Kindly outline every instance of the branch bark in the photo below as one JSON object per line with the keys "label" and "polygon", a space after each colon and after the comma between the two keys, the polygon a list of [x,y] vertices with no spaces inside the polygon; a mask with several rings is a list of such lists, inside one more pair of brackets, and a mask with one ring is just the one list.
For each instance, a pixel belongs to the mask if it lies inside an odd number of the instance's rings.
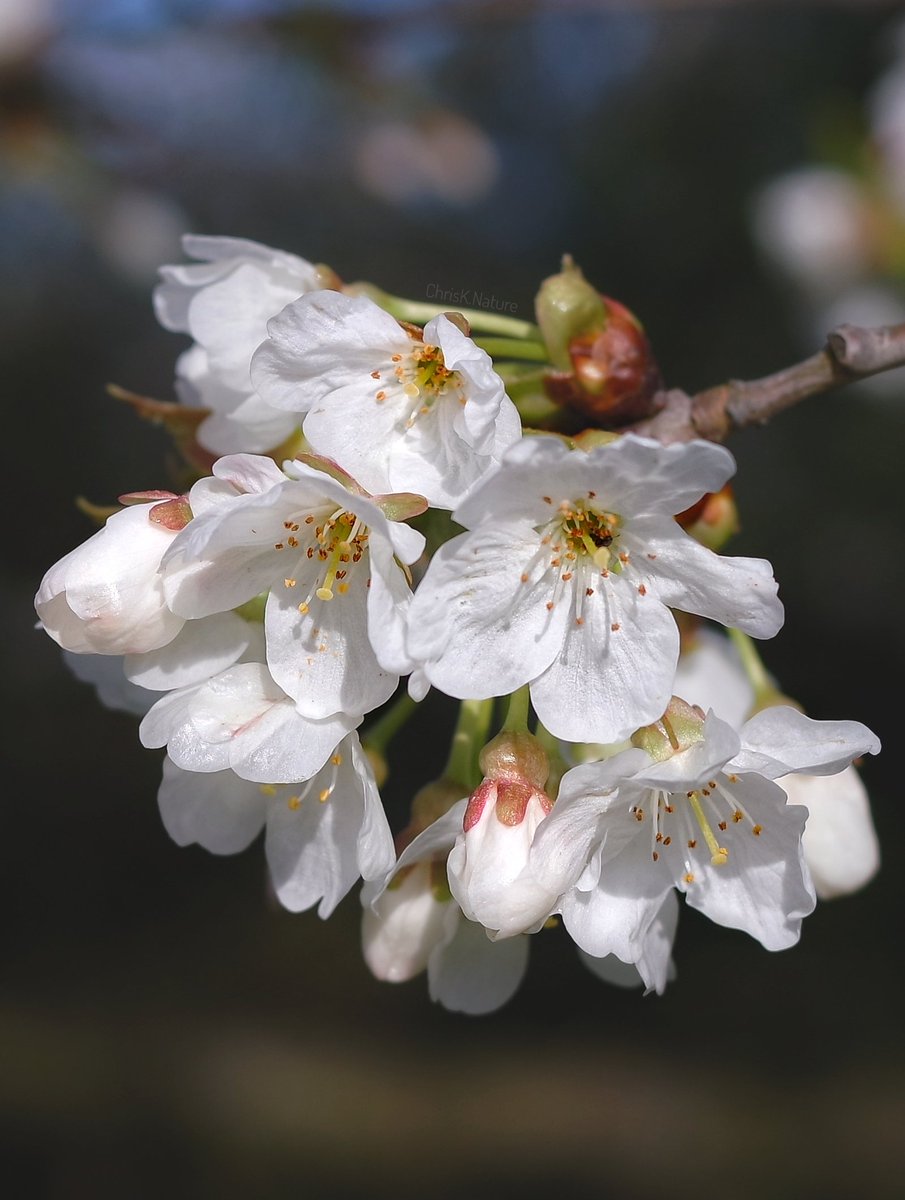
{"label": "branch bark", "polygon": [[707,389],[692,396],[675,389],[663,393],[657,398],[658,410],[654,415],[631,426],[633,431],[666,442],[686,441],[698,438],[721,442],[735,430],[756,424],[764,424],[777,414],[810,396],[830,391],[854,381],[905,365],[905,328],[904,324],[869,329],[846,324],[830,331],[824,349],[802,362],[763,378],[751,381],[732,381]]}

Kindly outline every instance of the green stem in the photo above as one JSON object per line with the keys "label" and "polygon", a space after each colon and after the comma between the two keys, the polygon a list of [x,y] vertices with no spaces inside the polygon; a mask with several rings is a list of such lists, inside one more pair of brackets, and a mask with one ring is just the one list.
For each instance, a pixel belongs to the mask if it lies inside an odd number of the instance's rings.
{"label": "green stem", "polygon": [[502,729],[511,732],[527,732],[530,697],[528,685],[524,685],[510,695],[506,717]]}
{"label": "green stem", "polygon": [[398,319],[422,325],[439,315],[451,311],[461,313],[473,328],[515,339],[536,339],[541,336],[539,327],[531,322],[478,309],[464,308],[451,304],[434,304],[411,300],[386,293],[370,284],[362,283],[350,286],[346,291],[366,295],[386,311]]}
{"label": "green stem", "polygon": [[728,632],[738,652],[742,665],[755,693],[755,701],[758,706],[767,698],[776,693],[776,689],[768,674],[761,658],[751,638],[739,629],[729,628]]}
{"label": "green stem", "polygon": [[478,756],[486,741],[493,710],[493,700],[466,700],[461,702],[457,724],[452,740],[449,757],[443,774],[444,778],[460,785],[470,793],[481,783],[481,773],[478,764]]}
{"label": "green stem", "polygon": [[526,360],[547,363],[549,362],[549,353],[546,347],[542,342],[531,340],[520,340],[513,337],[478,337],[474,339],[475,343],[492,357]]}
{"label": "green stem", "polygon": [[384,755],[388,744],[409,719],[417,707],[417,703],[404,691],[403,693],[364,734],[362,742],[365,747]]}

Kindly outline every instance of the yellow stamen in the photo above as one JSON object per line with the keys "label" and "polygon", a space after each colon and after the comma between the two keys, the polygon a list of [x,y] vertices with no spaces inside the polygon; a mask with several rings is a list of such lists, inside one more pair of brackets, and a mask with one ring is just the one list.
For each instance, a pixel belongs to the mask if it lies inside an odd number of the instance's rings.
{"label": "yellow stamen", "polygon": [[719,845],[704,811],[698,792],[692,791],[688,796],[689,801],[711,854],[711,866],[724,866],[728,861],[729,854],[728,849]]}

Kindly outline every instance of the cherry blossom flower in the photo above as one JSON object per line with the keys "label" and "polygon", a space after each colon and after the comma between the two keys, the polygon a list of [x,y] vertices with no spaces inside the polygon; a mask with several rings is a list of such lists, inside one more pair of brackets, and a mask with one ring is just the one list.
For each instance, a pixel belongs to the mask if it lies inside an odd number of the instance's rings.
{"label": "cherry blossom flower", "polygon": [[296,701],[300,714],[316,720],[340,712],[361,715],[386,701],[410,663],[404,648],[405,619],[411,594],[404,567],[422,553],[423,535],[384,514],[384,508],[409,514],[425,507],[419,496],[365,497],[341,471],[329,474],[300,461],[286,462],[282,471],[268,458],[240,454],[218,460],[211,476],[194,484],[190,496],[195,518],[169,549],[163,563],[166,595],[173,610],[195,619],[238,606],[268,591],[264,617],[268,666],[277,684]]}
{"label": "cherry blossom flower", "polygon": [[776,633],[783,619],[770,564],[758,559],[721,557],[687,536],[672,518],[706,492],[720,489],[735,467],[725,449],[703,441],[667,446],[628,434],[591,452],[570,451],[559,438],[536,435],[509,449],[499,470],[480,482],[452,515],[468,531],[443,544],[430,562],[410,609],[408,648],[431,684],[457,698],[481,698],[509,693],[528,682],[538,718],[556,736],[576,742],[618,742],[663,711],[670,697],[679,648],[678,632],[669,606],[705,615],[765,638]]}
{"label": "cherry blossom flower", "polygon": [[434,317],[422,331],[401,324],[369,299],[325,291],[304,295],[268,323],[269,340],[255,353],[251,376],[260,395],[272,406],[305,413],[304,434],[317,452],[336,459],[371,492],[411,491],[424,495],[433,507],[452,508],[475,482],[498,463],[504,450],[521,437],[520,419],[487,355],[446,316]]}
{"label": "cherry blossom flower", "polygon": [[363,906],[362,943],[365,960],[376,978],[391,982],[404,982],[426,969],[430,996],[451,1011],[478,1014],[494,1011],[508,1001],[518,988],[527,967],[528,938],[516,937],[497,942],[491,941],[480,924],[466,919],[449,891],[446,878],[446,858],[461,830],[467,801],[463,798],[407,845],[392,870],[384,878],[365,885],[361,897]]}
{"label": "cherry blossom flower", "polygon": [[568,931],[582,949],[598,958],[612,954],[638,968],[647,986],[660,992],[665,985],[668,954],[658,933],[659,951],[648,936],[672,889],[683,892],[688,902],[717,923],[746,931],[771,950],[787,948],[798,940],[802,918],[814,908],[814,891],[800,848],[807,810],[789,803],[773,778],[791,772],[830,774],[841,770],[858,754],[877,751],[880,745],[870,730],[856,722],[817,722],[784,705],[757,714],[737,733],[712,713],[698,719],[688,705],[674,702],[663,722],[638,733],[639,745],[604,761],[575,767],[563,777],[553,814],[539,826],[531,851],[531,867],[544,885],[561,893],[558,908]]}
{"label": "cherry blossom flower", "polygon": [[290,911],[301,912],[318,904],[318,915],[326,919],[361,876],[366,880],[384,876],[396,862],[392,838],[370,764],[354,731],[341,741],[322,768],[307,781],[282,784],[252,784],[228,769],[207,774],[184,771],[167,758],[158,799],[163,822],[170,836],[180,845],[197,843],[216,854],[231,854],[243,850],[265,829],[265,850],[271,881],[279,901]]}
{"label": "cherry blossom flower", "polygon": [[[833,776],[800,774],[780,775],[776,780],[786,793],[790,803],[806,806],[809,815],[802,839],[803,853],[820,901],[857,891],[873,878],[880,866],[880,850],[866,789],[854,763]],[[697,631],[690,649],[680,657],[675,684],[676,692],[702,708],[711,708],[734,727],[740,729],[755,703],[754,691],[733,644],[718,632],[704,629]]]}
{"label": "cherry blossom flower", "polygon": [[242,239],[189,235],[182,240],[186,254],[202,262],[161,267],[162,282],[153,293],[158,320],[168,329],[191,334],[195,344],[180,357],[177,366],[177,389],[184,403],[211,409],[211,415],[199,426],[197,437],[202,446],[216,454],[267,450],[281,444],[299,424],[297,415],[273,408],[255,394],[248,372],[254,350],[266,337],[266,321],[303,293],[331,286],[331,274],[294,255]]}

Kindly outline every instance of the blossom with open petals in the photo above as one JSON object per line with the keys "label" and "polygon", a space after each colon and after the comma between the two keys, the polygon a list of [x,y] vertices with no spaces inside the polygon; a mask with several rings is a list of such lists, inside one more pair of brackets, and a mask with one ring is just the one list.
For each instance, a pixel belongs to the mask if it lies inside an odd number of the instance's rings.
{"label": "blossom with open petals", "polygon": [[673,704],[663,722],[639,732],[639,745],[604,761],[575,767],[564,776],[553,813],[538,829],[532,848],[532,869],[547,886],[562,893],[558,907],[568,931],[583,950],[599,958],[610,954],[637,966],[649,988],[663,990],[669,956],[661,951],[651,970],[649,932],[673,888],[717,923],[748,932],[770,950],[786,949],[798,940],[802,918],[814,908],[815,896],[800,846],[807,810],[789,803],[774,778],[790,772],[830,774],[840,771],[857,755],[880,749],[872,732],[857,722],[817,722],[784,705],[755,715],[738,733],[711,713],[699,720],[689,706]]}
{"label": "blossom with open petals", "polygon": [[196,483],[189,494],[195,517],[174,542],[163,560],[166,594],[172,609],[186,617],[198,618],[239,606],[267,591],[264,622],[268,666],[275,682],[294,699],[301,714],[316,720],[340,712],[361,715],[388,700],[409,663],[404,647],[405,618],[411,594],[403,565],[416,560],[425,542],[421,534],[399,521],[389,519],[380,504],[393,510],[397,501],[416,513],[425,507],[420,497],[370,498],[351,488],[351,481],[295,460],[279,468],[269,458],[237,454],[218,460],[211,476]]}
{"label": "blossom with open petals", "polygon": [[472,485],[498,463],[504,450],[521,436],[520,418],[487,354],[444,315],[433,318],[422,331],[402,325],[368,298],[323,291],[301,297],[268,323],[269,340],[255,353],[251,376],[260,395],[272,406],[306,414],[303,427],[310,444],[320,453],[335,459],[371,492],[411,491],[424,495],[433,506],[452,508]]}
{"label": "blossom with open petals", "polygon": [[361,876],[366,880],[382,877],[395,862],[392,838],[370,764],[353,731],[336,746],[325,765],[307,781],[275,785],[251,783],[229,770],[205,774],[184,771],[167,758],[158,798],[164,825],[178,845],[197,843],[214,853],[229,854],[243,850],[265,828],[265,850],[271,881],[279,901],[294,913],[318,905],[318,915],[326,919]]}
{"label": "blossom with open petals", "polygon": [[560,439],[543,435],[524,439],[508,451],[501,467],[478,484],[452,516],[469,530],[444,544],[434,556],[418,588],[410,612],[408,647],[430,683],[457,698],[482,698],[509,693],[528,682],[539,719],[556,736],[576,742],[618,742],[661,714],[669,699],[680,645],[670,607],[706,615],[764,638],[776,633],[783,619],[770,564],[760,559],[720,557],[685,534],[673,518],[707,491],[719,490],[735,467],[727,450],[704,441],[668,446],[629,434],[588,453],[570,450]]}

